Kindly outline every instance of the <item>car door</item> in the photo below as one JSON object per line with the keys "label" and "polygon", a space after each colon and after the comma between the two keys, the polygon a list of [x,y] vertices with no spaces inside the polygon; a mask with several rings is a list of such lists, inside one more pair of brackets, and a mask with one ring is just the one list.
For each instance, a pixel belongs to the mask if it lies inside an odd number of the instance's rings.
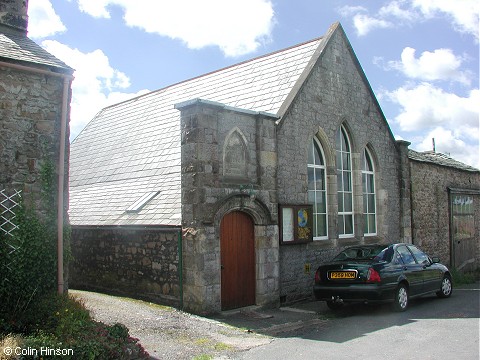
{"label": "car door", "polygon": [[408,249],[412,252],[417,262],[422,265],[423,271],[423,292],[431,292],[439,289],[442,278],[442,272],[434,266],[427,254],[426,254],[415,246],[413,245],[407,245]]}
{"label": "car door", "polygon": [[397,247],[397,252],[401,257],[403,264],[403,273],[409,283],[409,292],[411,296],[414,296],[423,293],[423,264],[418,264],[413,255],[406,245],[401,245]]}

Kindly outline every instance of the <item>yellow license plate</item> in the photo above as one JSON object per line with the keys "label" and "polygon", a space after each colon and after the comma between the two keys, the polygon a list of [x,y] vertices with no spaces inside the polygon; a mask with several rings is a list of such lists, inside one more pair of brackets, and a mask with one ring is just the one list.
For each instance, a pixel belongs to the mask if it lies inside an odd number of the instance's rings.
{"label": "yellow license plate", "polygon": [[330,272],[330,279],[355,279],[356,277],[356,272],[354,271],[333,271],[335,272]]}

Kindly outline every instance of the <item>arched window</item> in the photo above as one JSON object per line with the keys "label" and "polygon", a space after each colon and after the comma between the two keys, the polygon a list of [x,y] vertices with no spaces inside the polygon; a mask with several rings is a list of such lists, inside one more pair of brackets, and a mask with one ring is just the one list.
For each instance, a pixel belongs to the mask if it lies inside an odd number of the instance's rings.
{"label": "arched window", "polygon": [[362,175],[363,189],[363,203],[364,225],[364,235],[369,236],[376,235],[377,231],[376,226],[376,204],[375,181],[375,174],[374,167],[371,156],[368,150],[369,149],[365,149],[363,159]]}
{"label": "arched window", "polygon": [[342,125],[337,135],[336,148],[337,182],[337,187],[338,191],[337,195],[338,201],[338,231],[339,237],[348,237],[353,236],[354,232],[353,211],[353,198],[352,175],[352,163],[350,142],[345,128]]}
{"label": "arched window", "polygon": [[320,240],[328,238],[327,225],[327,208],[326,185],[326,173],[324,157],[322,149],[319,143],[314,139],[311,140],[308,150],[308,202],[313,205],[314,229],[313,240]]}

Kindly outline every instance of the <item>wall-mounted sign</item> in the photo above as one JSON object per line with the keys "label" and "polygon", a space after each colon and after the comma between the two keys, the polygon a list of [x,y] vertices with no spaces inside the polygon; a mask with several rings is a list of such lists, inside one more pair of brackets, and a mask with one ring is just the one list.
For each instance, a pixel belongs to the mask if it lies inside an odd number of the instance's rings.
{"label": "wall-mounted sign", "polygon": [[313,240],[313,230],[312,205],[279,205],[280,223],[281,227],[280,232],[280,240],[281,244],[292,244],[309,242]]}

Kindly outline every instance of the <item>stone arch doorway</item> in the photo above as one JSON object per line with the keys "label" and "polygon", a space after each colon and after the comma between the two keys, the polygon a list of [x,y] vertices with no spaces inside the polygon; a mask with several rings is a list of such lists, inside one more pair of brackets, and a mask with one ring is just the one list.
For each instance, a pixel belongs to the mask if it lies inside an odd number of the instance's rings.
{"label": "stone arch doorway", "polygon": [[256,268],[255,253],[255,241],[254,224],[253,220],[247,213],[240,211],[233,211],[226,214],[222,219],[220,226],[221,278],[221,306],[222,310],[226,310],[243,307],[255,304],[256,279],[255,272]]}

